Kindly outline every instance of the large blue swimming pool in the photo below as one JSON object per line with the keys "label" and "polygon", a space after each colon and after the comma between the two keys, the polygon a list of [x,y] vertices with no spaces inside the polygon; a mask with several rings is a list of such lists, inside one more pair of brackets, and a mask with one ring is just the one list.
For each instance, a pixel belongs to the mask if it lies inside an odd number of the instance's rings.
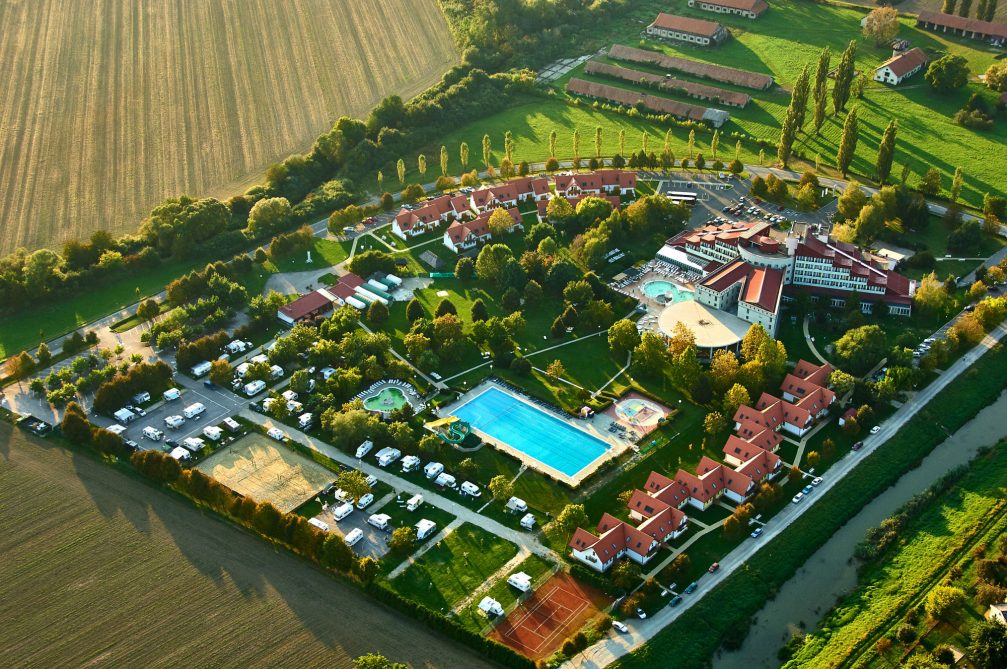
{"label": "large blue swimming pool", "polygon": [[605,442],[526,402],[505,392],[494,386],[489,386],[486,390],[455,409],[453,414],[488,436],[517,450],[568,476],[573,476],[608,450],[610,446]]}

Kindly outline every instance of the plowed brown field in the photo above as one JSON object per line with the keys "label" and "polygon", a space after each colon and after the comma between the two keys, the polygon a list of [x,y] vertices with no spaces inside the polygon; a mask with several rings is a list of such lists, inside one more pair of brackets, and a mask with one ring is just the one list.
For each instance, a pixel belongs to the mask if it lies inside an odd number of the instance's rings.
{"label": "plowed brown field", "polygon": [[119,233],[132,230],[157,201],[180,194],[228,196],[261,179],[265,167],[293,152],[305,150],[340,114],[361,115],[386,94],[413,95],[434,82],[457,59],[450,33],[435,0],[53,0],[0,0],[0,253],[22,245],[31,248],[83,236],[102,227]]}

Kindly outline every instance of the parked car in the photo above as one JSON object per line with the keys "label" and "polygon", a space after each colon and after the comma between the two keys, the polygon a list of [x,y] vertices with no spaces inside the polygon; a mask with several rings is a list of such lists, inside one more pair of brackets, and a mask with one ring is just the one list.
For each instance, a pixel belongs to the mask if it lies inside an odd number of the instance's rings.
{"label": "parked car", "polygon": [[674,607],[678,606],[683,600],[682,595],[676,595],[669,601],[669,606]]}
{"label": "parked car", "polygon": [[698,587],[698,583],[694,582],[690,584],[684,589],[684,594],[690,594],[694,592]]}
{"label": "parked car", "polygon": [[853,452],[854,451],[859,451],[863,446],[863,441],[857,441],[859,442],[854,443],[852,447]]}
{"label": "parked car", "polygon": [[647,614],[646,613],[643,609],[638,607],[635,612],[638,618],[642,620],[646,619],[647,618]]}
{"label": "parked car", "polygon": [[756,529],[751,532],[750,536],[753,538],[758,538],[764,532],[764,528],[760,527],[757,527]]}
{"label": "parked car", "polygon": [[720,567],[719,562],[715,562],[708,567],[708,572],[712,574],[719,570]]}
{"label": "parked car", "polygon": [[881,431],[880,430],[880,426],[875,425],[877,426],[872,427],[870,431],[871,434],[876,434]]}
{"label": "parked car", "polygon": [[810,485],[806,485],[803,489],[802,492],[805,496],[809,495],[812,491],[813,490],[813,486],[809,484]]}
{"label": "parked car", "polygon": [[815,477],[812,481],[812,486],[817,486],[821,484],[823,480],[822,477]]}
{"label": "parked car", "polygon": [[804,498],[804,494],[802,492],[798,492],[792,499],[792,503],[797,504]]}

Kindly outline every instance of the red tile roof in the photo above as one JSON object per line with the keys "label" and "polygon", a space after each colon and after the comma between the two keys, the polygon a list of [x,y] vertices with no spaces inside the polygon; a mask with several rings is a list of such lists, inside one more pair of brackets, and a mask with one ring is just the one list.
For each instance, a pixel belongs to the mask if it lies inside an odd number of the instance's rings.
{"label": "red tile roof", "polygon": [[569,93],[614,102],[623,106],[632,107],[639,103],[650,110],[696,121],[703,121],[707,108],[681,102],[667,98],[584,80],[577,78],[572,78],[568,83],[566,89]]}
{"label": "red tile roof", "polygon": [[773,76],[671,56],[658,52],[620,45],[613,45],[609,50],[609,57],[623,61],[650,64],[668,70],[680,72],[721,82],[729,83],[760,90],[766,89],[774,83]]}
{"label": "red tile roof", "polygon": [[304,295],[280,308],[280,312],[292,320],[297,321],[332,309],[332,302],[324,295],[317,291],[313,291]]}
{"label": "red tile roof", "polygon": [[758,307],[770,313],[776,313],[780,300],[784,283],[784,273],[776,268],[758,267],[739,258],[723,266],[703,279],[701,285],[719,293],[738,283],[742,283],[742,290],[739,300]]}
{"label": "red tile roof", "polygon": [[758,16],[770,7],[764,0],[699,0],[699,2],[704,2],[712,5],[745,11],[750,11],[754,13]]}
{"label": "red tile roof", "polygon": [[592,60],[586,64],[585,73],[594,75],[607,76],[637,83],[646,82],[659,88],[671,92],[681,91],[690,96],[706,100],[721,101],[726,104],[743,107],[749,103],[751,98],[748,94],[719,88],[703,84],[632,69],[598,61]]}
{"label": "red tile roof", "polygon": [[709,38],[713,38],[722,27],[719,23],[711,21],[682,16],[661,12],[655,19],[649,27],[695,35]]}
{"label": "red tile roof", "polygon": [[903,77],[908,73],[923,65],[927,62],[928,58],[925,52],[919,48],[919,46],[897,55],[880,64],[876,69],[880,69],[887,67],[898,77]]}
{"label": "red tile roof", "polygon": [[938,12],[923,11],[918,14],[918,23],[928,23],[962,31],[1003,38],[1007,38],[1007,26],[1000,24]]}
{"label": "red tile roof", "polygon": [[761,449],[760,448],[758,453],[737,468],[738,472],[751,478],[753,482],[758,482],[778,469],[782,464],[782,459],[777,454]]}
{"label": "red tile roof", "polygon": [[451,196],[444,195],[424,202],[420,207],[411,210],[404,208],[396,215],[395,220],[401,230],[408,231],[417,223],[429,224],[439,222],[443,215],[451,211]]}
{"label": "red tile roof", "polygon": [[826,363],[819,365],[809,362],[803,359],[799,359],[793,371],[793,375],[818,385],[827,386],[829,378],[834,369],[830,364]]}

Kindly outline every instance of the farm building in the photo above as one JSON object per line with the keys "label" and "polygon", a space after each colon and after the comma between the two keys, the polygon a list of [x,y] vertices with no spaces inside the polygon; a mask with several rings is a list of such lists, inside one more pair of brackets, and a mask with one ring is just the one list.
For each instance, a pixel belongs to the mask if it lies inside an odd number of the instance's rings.
{"label": "farm building", "polygon": [[753,19],[757,18],[770,7],[764,0],[688,0],[688,6],[710,12],[739,15],[748,18]]}
{"label": "farm building", "polygon": [[682,93],[694,98],[744,108],[750,101],[752,97],[745,93],[727,90],[695,82],[678,79],[668,75],[663,76],[651,73],[593,60],[585,65],[585,73],[593,75],[605,76],[632,82],[646,84],[662,90],[674,93]]}
{"label": "farm building", "polygon": [[962,37],[992,42],[997,45],[1003,45],[1007,40],[1007,26],[986,21],[937,12],[924,11],[919,13],[916,26],[937,32],[951,33]]}
{"label": "farm building", "polygon": [[621,88],[575,78],[568,81],[566,92],[586,97],[604,100],[628,107],[639,105],[656,112],[696,121],[707,121],[717,128],[721,127],[730,117],[727,111],[711,108],[705,108],[666,98],[633,91]]}
{"label": "farm building", "polygon": [[730,37],[728,32],[720,23],[670,14],[662,12],[656,18],[646,29],[647,36],[686,42],[705,46],[718,44]]}
{"label": "farm building", "polygon": [[291,326],[299,322],[313,319],[318,316],[326,315],[333,310],[333,301],[321,291],[313,291],[302,296],[282,307],[277,311],[277,316],[280,321]]}
{"label": "farm building", "polygon": [[928,59],[926,53],[921,49],[917,47],[907,51],[893,55],[893,57],[882,63],[875,71],[874,80],[887,84],[898,85],[921,70],[926,64]]}
{"label": "farm building", "polygon": [[657,52],[615,44],[609,50],[609,58],[627,62],[649,64],[665,70],[679,72],[698,77],[764,91],[773,85],[774,80],[772,76],[734,68],[676,57]]}

